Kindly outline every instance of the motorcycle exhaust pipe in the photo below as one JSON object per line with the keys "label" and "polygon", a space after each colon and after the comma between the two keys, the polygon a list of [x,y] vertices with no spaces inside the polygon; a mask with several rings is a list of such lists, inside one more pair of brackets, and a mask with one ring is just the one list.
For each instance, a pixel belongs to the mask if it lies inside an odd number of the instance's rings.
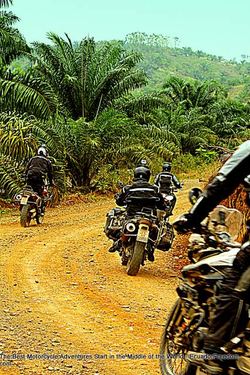
{"label": "motorcycle exhaust pipe", "polygon": [[128,223],[126,226],[127,231],[131,233],[135,231],[136,227],[134,223]]}

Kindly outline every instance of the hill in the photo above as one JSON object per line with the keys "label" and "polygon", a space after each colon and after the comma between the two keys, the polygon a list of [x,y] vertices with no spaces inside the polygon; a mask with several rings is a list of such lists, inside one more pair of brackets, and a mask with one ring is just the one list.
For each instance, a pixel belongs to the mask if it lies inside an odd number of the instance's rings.
{"label": "hill", "polygon": [[159,35],[148,35],[144,33],[136,32],[126,36],[124,43],[126,49],[138,51],[142,54],[143,58],[141,66],[146,72],[149,78],[149,83],[147,91],[157,88],[160,88],[169,76],[178,76],[184,78],[189,78],[203,81],[208,80],[215,80],[224,85],[229,92],[230,97],[247,101],[250,97],[250,82],[249,78],[250,68],[250,62],[247,61],[247,56],[242,56],[242,60],[240,63],[233,60],[228,61],[219,56],[211,55],[201,51],[194,51],[189,47],[170,47],[170,43],[169,38]]}

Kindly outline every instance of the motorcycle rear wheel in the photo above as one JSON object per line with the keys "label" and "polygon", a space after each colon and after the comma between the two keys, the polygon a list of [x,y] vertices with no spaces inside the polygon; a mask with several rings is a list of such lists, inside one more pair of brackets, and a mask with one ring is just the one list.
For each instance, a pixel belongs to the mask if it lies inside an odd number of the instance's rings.
{"label": "motorcycle rear wheel", "polygon": [[145,248],[145,243],[136,241],[133,247],[131,247],[131,255],[128,261],[127,274],[131,276],[136,276],[140,268],[140,266],[143,260]]}
{"label": "motorcycle rear wheel", "polygon": [[177,334],[179,328],[183,322],[182,316],[181,305],[181,300],[177,299],[167,319],[165,326],[164,331],[162,335],[160,349],[160,369],[162,375],[196,375],[196,369],[187,362],[184,358],[189,348],[186,348],[180,344],[175,343],[175,337]]}
{"label": "motorcycle rear wheel", "polygon": [[23,205],[21,209],[20,216],[20,223],[22,227],[25,227],[29,226],[31,220],[29,212],[30,206],[28,205]]}

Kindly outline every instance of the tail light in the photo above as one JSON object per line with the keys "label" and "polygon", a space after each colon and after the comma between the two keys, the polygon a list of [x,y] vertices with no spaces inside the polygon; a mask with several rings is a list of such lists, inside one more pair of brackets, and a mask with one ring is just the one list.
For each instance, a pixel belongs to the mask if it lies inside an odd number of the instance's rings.
{"label": "tail light", "polygon": [[49,195],[48,194],[48,190],[47,187],[44,187],[42,195],[45,196]]}

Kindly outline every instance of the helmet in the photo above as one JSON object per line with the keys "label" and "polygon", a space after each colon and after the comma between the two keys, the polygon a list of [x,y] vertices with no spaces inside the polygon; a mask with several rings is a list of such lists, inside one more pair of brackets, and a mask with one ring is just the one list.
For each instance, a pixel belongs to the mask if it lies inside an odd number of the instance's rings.
{"label": "helmet", "polygon": [[140,165],[138,166],[143,166],[147,167],[147,161],[144,159],[143,158],[140,162]]}
{"label": "helmet", "polygon": [[41,156],[47,157],[48,153],[45,145],[43,145],[39,147],[37,153],[40,157]]}
{"label": "helmet", "polygon": [[148,181],[149,181],[149,180],[151,173],[148,167],[140,166],[141,167],[136,167],[134,171],[134,180],[141,179]]}
{"label": "helmet", "polygon": [[189,192],[189,200],[192,205],[194,205],[201,195],[202,194],[202,190],[199,188],[192,188]]}
{"label": "helmet", "polygon": [[168,172],[166,171],[170,172],[171,170],[171,164],[169,163],[165,163],[163,166],[162,170]]}

